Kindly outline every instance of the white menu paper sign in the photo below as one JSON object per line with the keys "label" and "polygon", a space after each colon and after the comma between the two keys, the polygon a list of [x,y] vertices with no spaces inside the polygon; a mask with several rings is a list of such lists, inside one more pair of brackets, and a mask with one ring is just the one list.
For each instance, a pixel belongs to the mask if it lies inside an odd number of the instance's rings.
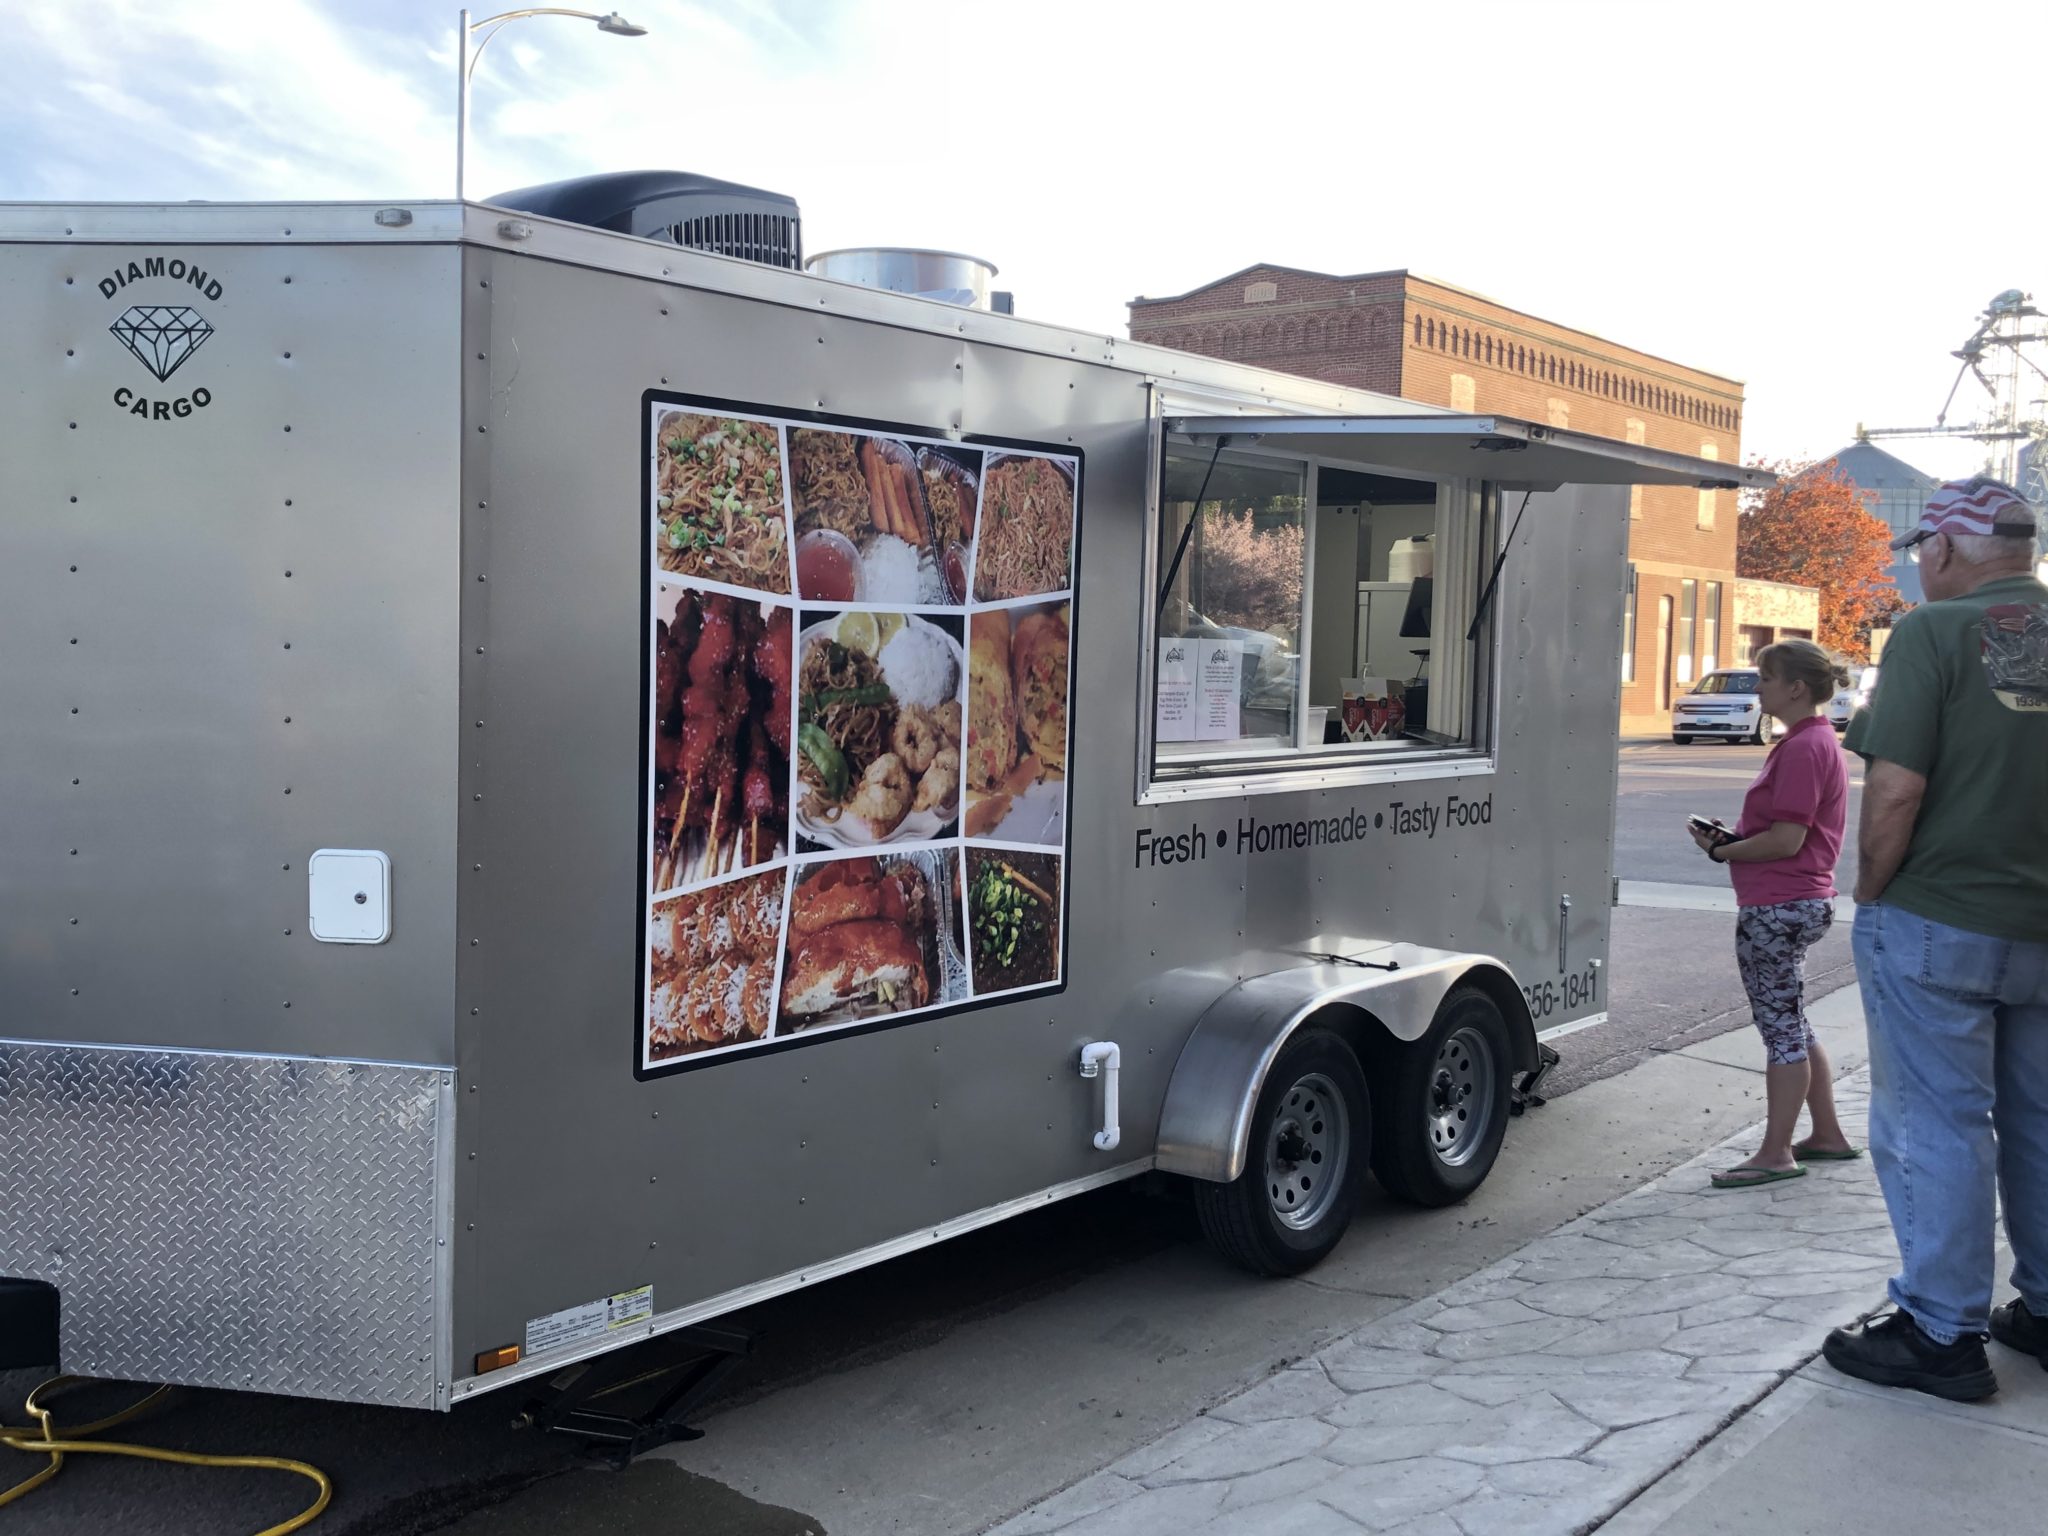
{"label": "white menu paper sign", "polygon": [[1196,684],[1198,641],[1182,638],[1162,638],[1159,643],[1156,689],[1155,737],[1159,742],[1184,742],[1197,740]]}
{"label": "white menu paper sign", "polygon": [[1204,639],[1199,642],[1199,669],[1196,693],[1196,739],[1208,741],[1233,740],[1241,735],[1240,704],[1244,646],[1241,641]]}

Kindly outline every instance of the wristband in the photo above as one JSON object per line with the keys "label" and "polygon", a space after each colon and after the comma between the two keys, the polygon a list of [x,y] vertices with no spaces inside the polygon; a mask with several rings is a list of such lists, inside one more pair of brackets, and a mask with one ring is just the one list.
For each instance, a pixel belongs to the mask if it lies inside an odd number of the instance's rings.
{"label": "wristband", "polygon": [[1731,844],[1724,842],[1713,845],[1708,851],[1708,856],[1711,862],[1724,863],[1728,862],[1717,855]]}

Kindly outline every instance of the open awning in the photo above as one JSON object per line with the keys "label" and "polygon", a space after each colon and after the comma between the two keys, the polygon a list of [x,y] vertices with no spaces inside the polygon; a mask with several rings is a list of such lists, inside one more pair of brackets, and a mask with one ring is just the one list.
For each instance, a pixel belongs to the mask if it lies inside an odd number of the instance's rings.
{"label": "open awning", "polygon": [[1493,481],[1505,489],[1552,490],[1567,484],[1683,486],[1714,490],[1770,487],[1777,478],[1769,472],[1493,415],[1406,415],[1390,416],[1274,416],[1168,417],[1166,430],[1205,449],[1216,444],[1312,457],[1358,469],[1404,472],[1425,478],[1468,477]]}

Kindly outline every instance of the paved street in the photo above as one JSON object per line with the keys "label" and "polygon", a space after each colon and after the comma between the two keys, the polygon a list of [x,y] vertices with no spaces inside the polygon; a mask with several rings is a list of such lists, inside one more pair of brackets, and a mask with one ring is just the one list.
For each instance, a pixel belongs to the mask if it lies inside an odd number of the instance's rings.
{"label": "paved street", "polygon": [[[1515,1123],[1499,1170],[1464,1206],[1426,1214],[1374,1200],[1336,1256],[1302,1282],[1254,1282],[1220,1265],[1201,1242],[1183,1200],[1140,1190],[1108,1190],[755,1309],[736,1320],[759,1331],[758,1351],[706,1418],[707,1439],[645,1460],[624,1476],[580,1473],[563,1443],[507,1429],[509,1401],[489,1396],[442,1417],[196,1392],[133,1430],[151,1444],[305,1456],[334,1475],[340,1491],[319,1536],[383,1536],[452,1528],[472,1536],[630,1529],[644,1533],[969,1532],[1009,1515],[1345,1332],[1429,1297],[1741,1129],[1761,1113],[1761,1061],[1748,1029],[1731,950],[1731,912],[1626,904],[1616,913],[1609,1022],[1567,1037],[1550,1107]],[[118,1528],[132,1536],[235,1536],[297,1509],[301,1489],[290,1478],[82,1459],[9,1515],[9,1529],[35,1533]],[[1762,754],[1757,748],[1624,748],[1617,832],[1625,900],[1669,890],[1711,904],[1726,884],[1682,835],[1687,811],[1732,817]],[[1816,993],[1851,980],[1845,934],[1823,943],[1813,965]],[[34,1376],[0,1373],[0,1411],[11,1419]]]}

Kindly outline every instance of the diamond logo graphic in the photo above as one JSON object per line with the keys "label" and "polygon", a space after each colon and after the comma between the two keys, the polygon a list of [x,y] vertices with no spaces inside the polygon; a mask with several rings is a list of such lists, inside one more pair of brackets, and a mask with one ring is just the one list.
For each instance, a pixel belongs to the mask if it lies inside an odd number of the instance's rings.
{"label": "diamond logo graphic", "polygon": [[130,307],[111,325],[110,332],[161,382],[166,381],[213,333],[214,327],[194,310],[185,306],[152,305]]}

